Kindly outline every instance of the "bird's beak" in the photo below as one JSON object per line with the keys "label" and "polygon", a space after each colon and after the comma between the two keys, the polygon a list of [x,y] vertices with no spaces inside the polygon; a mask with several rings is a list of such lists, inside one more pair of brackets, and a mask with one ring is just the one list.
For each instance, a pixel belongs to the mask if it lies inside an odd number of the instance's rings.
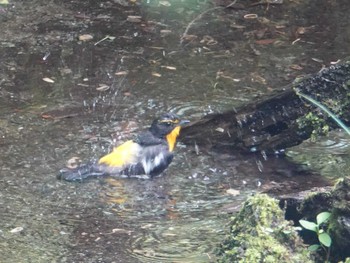
{"label": "bird's beak", "polygon": [[191,122],[188,120],[182,120],[179,122],[179,126],[183,126]]}

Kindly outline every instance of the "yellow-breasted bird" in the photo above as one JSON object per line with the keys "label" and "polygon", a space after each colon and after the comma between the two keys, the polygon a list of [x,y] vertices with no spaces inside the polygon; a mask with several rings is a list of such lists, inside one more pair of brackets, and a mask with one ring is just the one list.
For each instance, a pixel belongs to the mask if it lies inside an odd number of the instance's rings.
{"label": "yellow-breasted bird", "polygon": [[132,140],[127,141],[119,146],[115,147],[112,152],[99,159],[98,163],[93,163],[80,165],[76,168],[71,169],[67,168],[61,170],[57,178],[69,181],[80,181],[87,178],[107,175],[121,177],[130,177],[142,175],[146,175],[151,177],[161,174],[169,165],[173,158],[173,151],[175,147],[177,138],[180,132],[181,126],[190,121],[182,120],[175,114],[171,113],[166,113],[155,119],[148,130],[140,133]]}

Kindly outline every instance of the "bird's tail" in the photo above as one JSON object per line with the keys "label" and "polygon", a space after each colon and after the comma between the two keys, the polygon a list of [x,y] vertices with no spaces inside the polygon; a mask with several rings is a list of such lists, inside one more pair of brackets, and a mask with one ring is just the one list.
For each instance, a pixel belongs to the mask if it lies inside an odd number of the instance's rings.
{"label": "bird's tail", "polygon": [[82,164],[75,168],[67,168],[61,169],[57,177],[59,179],[67,181],[82,181],[86,179],[94,177],[98,177],[106,175],[106,171],[101,170],[98,165],[97,165],[93,163],[90,163],[86,164]]}

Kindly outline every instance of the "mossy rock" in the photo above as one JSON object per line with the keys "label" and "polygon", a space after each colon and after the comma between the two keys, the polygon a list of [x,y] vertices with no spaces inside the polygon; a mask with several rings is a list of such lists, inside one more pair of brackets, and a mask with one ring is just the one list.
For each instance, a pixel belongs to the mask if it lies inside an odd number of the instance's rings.
{"label": "mossy rock", "polygon": [[313,262],[306,248],[304,248],[301,240],[291,224],[284,220],[284,212],[279,208],[277,200],[269,197],[263,193],[250,198],[244,203],[243,207],[237,215],[232,219],[231,226],[231,233],[220,246],[219,251],[219,262],[258,262],[275,263],[284,262],[286,263]]}

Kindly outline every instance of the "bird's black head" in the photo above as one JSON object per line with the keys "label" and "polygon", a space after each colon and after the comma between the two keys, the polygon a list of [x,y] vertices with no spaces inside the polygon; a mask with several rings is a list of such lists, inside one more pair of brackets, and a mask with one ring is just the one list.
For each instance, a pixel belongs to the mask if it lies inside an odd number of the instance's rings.
{"label": "bird's black head", "polygon": [[180,126],[189,121],[181,121],[179,117],[176,114],[172,113],[165,113],[158,118],[154,120],[150,128],[151,133],[155,136],[159,138],[163,138],[172,132],[175,128]]}

